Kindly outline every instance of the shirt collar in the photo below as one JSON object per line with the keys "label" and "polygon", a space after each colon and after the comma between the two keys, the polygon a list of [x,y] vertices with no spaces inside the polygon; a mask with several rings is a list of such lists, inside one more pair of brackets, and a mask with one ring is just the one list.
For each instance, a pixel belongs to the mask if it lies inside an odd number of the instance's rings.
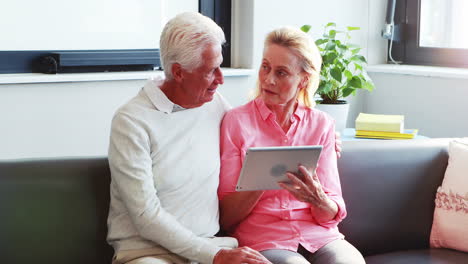
{"label": "shirt collar", "polygon": [[185,110],[185,108],[173,103],[164,93],[160,88],[164,81],[162,77],[157,76],[150,79],[145,85],[143,89],[146,94],[156,108],[156,109],[165,113],[171,113],[179,111]]}
{"label": "shirt collar", "polygon": [[[273,113],[266,105],[262,99],[258,98],[254,100],[255,104],[255,105],[263,120],[265,120],[271,115],[273,115]],[[299,103],[299,104],[294,113],[293,114],[298,120],[302,120],[305,113],[306,107],[303,105]]]}

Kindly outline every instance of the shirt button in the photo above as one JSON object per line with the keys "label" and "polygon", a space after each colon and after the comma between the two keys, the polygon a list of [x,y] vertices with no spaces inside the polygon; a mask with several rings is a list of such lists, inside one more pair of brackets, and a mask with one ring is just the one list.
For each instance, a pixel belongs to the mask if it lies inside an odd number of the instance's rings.
{"label": "shirt button", "polygon": [[287,216],[284,218],[287,220],[290,218]]}
{"label": "shirt button", "polygon": [[287,137],[286,139],[285,137],[284,142],[287,143],[288,141]]}

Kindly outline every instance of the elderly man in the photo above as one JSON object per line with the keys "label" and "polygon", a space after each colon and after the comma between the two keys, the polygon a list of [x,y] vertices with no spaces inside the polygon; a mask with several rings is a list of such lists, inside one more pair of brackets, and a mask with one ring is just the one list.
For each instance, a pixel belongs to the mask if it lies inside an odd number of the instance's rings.
{"label": "elderly man", "polygon": [[217,190],[220,170],[219,151],[219,129],[222,118],[229,106],[216,90],[224,81],[220,67],[222,60],[221,47],[225,40],[223,31],[210,19],[197,13],[182,13],[168,22],[161,35],[160,46],[165,78],[150,80],[137,95],[117,111],[112,122],[109,152],[109,160],[112,178],[110,210],[108,220],[108,242],[115,248],[114,264],[121,263],[137,264],[172,263],[270,263],[259,253],[249,248],[237,248],[237,241],[232,238],[214,236],[219,231]]}

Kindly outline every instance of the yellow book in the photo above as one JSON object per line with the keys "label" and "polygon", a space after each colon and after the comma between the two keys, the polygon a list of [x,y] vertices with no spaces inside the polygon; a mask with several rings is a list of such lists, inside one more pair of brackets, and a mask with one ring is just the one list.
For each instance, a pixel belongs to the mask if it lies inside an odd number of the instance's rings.
{"label": "yellow book", "polygon": [[384,115],[372,114],[360,113],[355,121],[355,129],[358,130],[371,131],[392,132],[399,133],[403,133],[404,129],[404,115]]}
{"label": "yellow book", "polygon": [[412,138],[403,138],[391,137],[387,137],[371,136],[354,136],[357,138],[375,139],[392,140],[409,140]]}
{"label": "yellow book", "polygon": [[354,136],[361,138],[369,138],[390,139],[410,139],[414,138],[417,134],[418,133],[418,129],[406,129],[403,133],[387,132],[372,131],[356,130],[356,135]]}

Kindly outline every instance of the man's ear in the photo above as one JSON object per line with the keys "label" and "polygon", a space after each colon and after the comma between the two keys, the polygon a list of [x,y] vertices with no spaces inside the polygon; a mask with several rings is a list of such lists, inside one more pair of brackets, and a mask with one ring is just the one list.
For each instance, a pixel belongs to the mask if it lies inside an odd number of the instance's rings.
{"label": "man's ear", "polygon": [[174,80],[178,82],[181,82],[183,79],[183,71],[182,66],[178,63],[173,63],[171,67],[171,72]]}

